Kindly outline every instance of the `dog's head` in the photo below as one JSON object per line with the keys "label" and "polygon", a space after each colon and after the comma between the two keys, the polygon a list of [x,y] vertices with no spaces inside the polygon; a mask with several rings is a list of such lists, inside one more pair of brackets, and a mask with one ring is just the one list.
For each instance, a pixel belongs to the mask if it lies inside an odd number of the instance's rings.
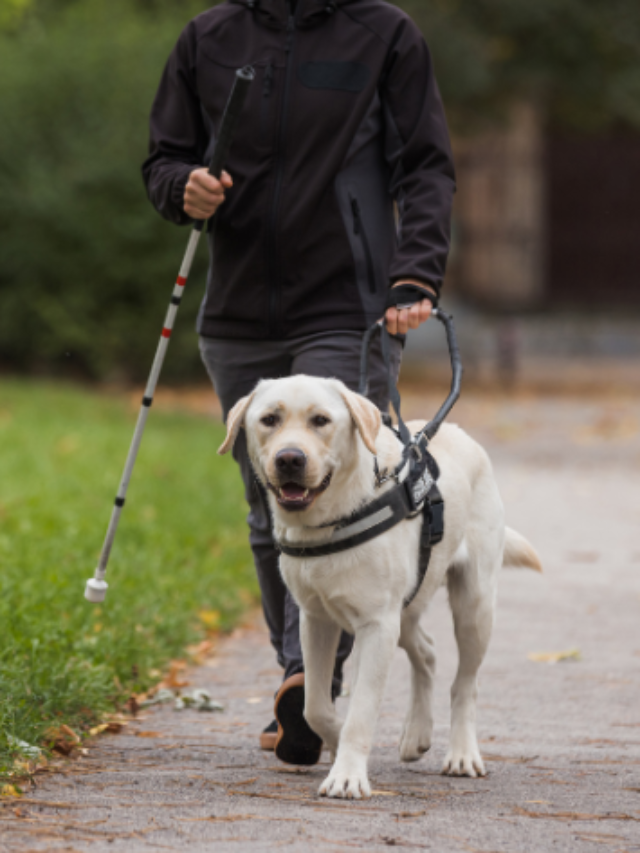
{"label": "dog's head", "polygon": [[283,379],[262,381],[250,395],[240,400],[228,414],[226,438],[218,452],[224,454],[231,449],[240,429],[245,427],[250,457],[259,478],[274,495],[278,505],[288,512],[307,510],[327,491],[336,477],[357,463],[360,452],[357,442],[362,442],[369,452],[376,454],[376,441],[381,425],[380,412],[369,400],[352,392],[340,381],[299,375]]}

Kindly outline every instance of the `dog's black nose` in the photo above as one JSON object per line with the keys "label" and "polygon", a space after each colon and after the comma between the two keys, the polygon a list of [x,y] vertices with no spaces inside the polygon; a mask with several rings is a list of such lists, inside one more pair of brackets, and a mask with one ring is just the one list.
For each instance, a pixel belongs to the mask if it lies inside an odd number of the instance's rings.
{"label": "dog's black nose", "polygon": [[275,460],[276,469],[282,475],[288,475],[292,476],[299,475],[303,472],[306,466],[307,459],[304,453],[298,449],[290,448],[286,448],[277,453]]}

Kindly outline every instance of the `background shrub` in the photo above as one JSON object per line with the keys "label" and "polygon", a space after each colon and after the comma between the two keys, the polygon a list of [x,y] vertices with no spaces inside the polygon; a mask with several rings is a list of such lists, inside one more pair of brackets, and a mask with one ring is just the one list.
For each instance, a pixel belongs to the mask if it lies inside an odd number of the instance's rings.
{"label": "background shrub", "polygon": [[[94,377],[124,376],[139,380],[148,370],[188,232],[162,220],[150,207],[139,168],[146,155],[148,115],[162,69],[182,26],[199,10],[195,3],[184,3],[145,12],[122,3],[94,1],[74,4],[52,15],[40,13],[2,37],[0,48],[0,232],[2,236],[0,286],[0,359],[16,368],[44,368],[49,372],[69,370]],[[194,331],[198,303],[203,291],[206,251],[202,251],[194,268],[192,288],[187,292],[167,369],[167,376],[201,375]]]}

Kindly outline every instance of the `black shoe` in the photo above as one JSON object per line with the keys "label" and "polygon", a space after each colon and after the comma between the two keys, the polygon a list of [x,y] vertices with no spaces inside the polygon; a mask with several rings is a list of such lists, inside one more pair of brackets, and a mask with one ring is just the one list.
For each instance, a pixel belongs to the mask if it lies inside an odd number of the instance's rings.
{"label": "black shoe", "polygon": [[299,673],[292,676],[285,681],[278,692],[275,703],[275,713],[278,724],[278,732],[274,751],[277,758],[288,764],[308,766],[316,764],[320,759],[322,751],[322,739],[313,732],[304,718],[304,673]]}

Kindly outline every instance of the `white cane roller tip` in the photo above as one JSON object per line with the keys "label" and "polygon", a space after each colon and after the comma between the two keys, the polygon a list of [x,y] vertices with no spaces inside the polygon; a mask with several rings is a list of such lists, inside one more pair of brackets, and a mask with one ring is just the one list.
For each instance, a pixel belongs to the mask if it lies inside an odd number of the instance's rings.
{"label": "white cane roller tip", "polygon": [[85,589],[85,597],[89,602],[96,603],[104,602],[108,586],[108,585],[105,581],[97,580],[94,578],[88,580]]}

